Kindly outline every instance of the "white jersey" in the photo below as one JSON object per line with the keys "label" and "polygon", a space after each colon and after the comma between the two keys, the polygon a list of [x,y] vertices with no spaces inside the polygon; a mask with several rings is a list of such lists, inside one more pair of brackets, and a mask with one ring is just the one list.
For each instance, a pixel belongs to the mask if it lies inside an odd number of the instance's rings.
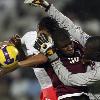
{"label": "white jersey", "polygon": [[37,32],[35,31],[29,31],[31,32],[27,32],[21,39],[21,43],[25,45],[27,50],[27,54],[29,55],[38,54],[40,52],[34,48],[34,45],[37,38]]}
{"label": "white jersey", "polygon": [[[75,85],[82,86],[91,84],[96,83],[97,83],[98,80],[100,80],[100,62],[95,62],[95,69],[87,72],[86,73],[70,74],[72,73],[68,71],[63,65],[60,61],[59,59],[58,61],[53,63],[52,65],[55,72],[61,81],[66,85]],[[81,45],[83,45],[84,46],[87,40],[90,36],[83,31],[80,26],[76,26],[69,18],[65,16],[60,12],[52,5],[51,6],[48,11],[47,13],[58,22],[60,27],[66,29],[64,30],[68,30],[69,34],[75,39],[81,43]],[[100,100],[100,90],[99,88],[99,92],[95,94],[94,98],[91,98],[91,100]],[[91,92],[94,93],[97,88],[92,89],[91,87]],[[93,85],[96,86],[98,85]],[[100,87],[99,85],[98,87]]]}
{"label": "white jersey", "polygon": [[[34,45],[37,38],[37,32],[35,31],[29,31],[31,32],[27,32],[21,39],[21,43],[25,45],[27,50],[27,54],[30,55],[36,54],[34,55],[36,55],[40,52],[38,50],[34,48]],[[51,80],[48,75],[44,69],[45,68],[33,68],[35,74],[39,82],[42,89],[46,88],[50,86],[52,86],[52,84]]]}

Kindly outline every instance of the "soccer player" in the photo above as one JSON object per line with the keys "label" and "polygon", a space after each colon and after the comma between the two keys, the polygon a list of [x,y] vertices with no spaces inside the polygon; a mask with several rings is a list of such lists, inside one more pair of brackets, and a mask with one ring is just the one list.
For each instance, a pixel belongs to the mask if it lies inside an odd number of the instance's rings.
{"label": "soccer player", "polygon": [[[36,76],[38,80],[41,87],[41,89],[40,100],[46,100],[50,99],[53,100],[57,100],[57,98],[55,90],[53,87],[51,80],[46,71],[44,68],[51,66],[46,63],[46,64],[41,63],[42,65],[37,64],[36,68],[33,67],[33,69]],[[26,46],[28,55],[32,56],[34,61],[34,55],[36,58],[36,56],[40,57],[38,56],[40,52],[36,49],[34,47],[35,42],[37,38],[37,33],[36,31],[30,31],[32,32],[28,32],[21,38],[22,44],[26,44],[24,45]],[[32,67],[34,64],[34,63],[32,60]],[[42,34],[40,32],[42,32],[41,30],[38,34]],[[21,63],[25,61],[23,61],[19,64],[23,64]],[[41,58],[37,58],[37,60],[39,59]],[[25,67],[24,65],[23,69]],[[30,56],[29,58],[31,59]],[[31,38],[28,38],[29,37]],[[27,65],[27,62],[26,63]]]}
{"label": "soccer player", "polygon": [[[94,96],[89,94],[91,99],[92,100],[99,99],[99,94],[98,95],[97,93],[99,93],[99,88],[98,87],[100,86],[97,87],[98,84],[99,86],[98,82],[96,81],[100,80],[100,57],[93,56],[96,57],[96,58],[91,57],[92,61],[94,58],[96,62],[97,61],[94,66],[91,66],[93,69],[94,70],[88,71],[85,73],[81,73],[73,74],[72,72],[68,72],[70,71],[65,68],[67,67],[64,67],[64,65],[58,57],[57,54],[53,53],[55,54],[51,55],[51,57],[47,57],[53,62],[51,63],[55,72],[59,78],[64,84],[65,85],[74,86],[72,85],[76,86],[75,85],[79,86],[83,86],[90,85],[94,83],[97,83],[96,88],[97,92],[96,92],[96,96],[95,94]],[[98,37],[93,37],[89,38],[87,43],[88,43],[87,45],[89,46],[91,44],[91,45],[95,44],[96,44],[96,51],[98,47],[98,51],[100,47],[100,37],[96,36]],[[96,91],[94,90],[95,89],[94,86],[92,86],[93,91],[90,92]],[[43,44],[47,43],[47,41],[44,42],[43,40]],[[90,66],[89,64],[88,67],[90,67]],[[54,59],[54,61],[51,60]],[[90,43],[93,42],[92,43],[92,44]],[[47,48],[46,50],[48,50]]]}
{"label": "soccer player", "polygon": [[[43,97],[41,99],[47,98],[53,100],[55,100],[56,99],[52,96],[55,95],[53,94],[54,92],[50,90],[53,90],[53,86],[55,89],[56,94],[57,92],[57,97],[58,99],[62,97],[59,96],[66,95],[67,95],[69,100],[69,97],[78,95],[77,96],[77,98],[75,97],[73,97],[73,100],[77,100],[81,98],[84,98],[88,100],[88,97],[84,95],[81,96],[82,92],[87,92],[87,87],[69,86],[64,86],[60,80],[58,78],[54,72],[52,67],[51,67],[49,62],[48,62],[40,67],[45,67],[43,68],[34,68],[35,73],[39,81],[42,88]],[[56,27],[58,28],[54,30],[49,28],[49,29],[47,28],[50,33],[53,30],[53,33],[51,34],[55,34],[55,36],[54,40],[57,41],[56,43],[54,42],[55,45],[59,46],[58,50],[57,50],[59,55],[63,62],[66,67],[68,66],[68,68],[71,72],[76,73],[82,72],[86,72],[86,68],[85,67],[81,62],[80,60],[81,60],[83,53],[83,49],[81,45],[76,41],[74,41],[70,40],[70,38],[69,34],[66,34],[67,31],[64,29]],[[34,35],[37,34],[33,32],[29,32],[26,34],[21,38],[23,44],[24,43],[25,43],[28,51],[26,52],[31,53],[28,55],[39,54],[37,53],[42,50],[40,50],[38,48],[38,44],[33,44],[35,39],[36,36]],[[46,26],[45,25],[50,21],[50,18],[48,17],[44,18],[43,18],[41,22],[40,20],[39,27],[40,25],[43,29],[44,25],[46,27],[48,26],[49,27],[52,25],[48,25]],[[44,36],[41,38],[45,38],[45,35],[43,35],[43,31],[46,35],[45,31],[40,30],[39,32]],[[37,41],[41,43],[41,41],[38,36],[38,38]],[[38,50],[33,49],[31,48],[33,48],[33,45]],[[59,34],[60,36],[56,36]],[[32,38],[27,38],[30,37]],[[49,43],[48,45],[50,46]],[[77,69],[79,70],[74,70]],[[58,34],[56,34],[57,32]],[[63,45],[62,43],[63,41]],[[48,38],[48,35],[47,36]],[[51,45],[52,47],[52,44]],[[52,95],[51,94],[52,92]]]}
{"label": "soccer player", "polygon": [[[88,39],[90,36],[88,35],[84,32],[82,30],[79,26],[74,25],[72,21],[67,17],[65,16],[61,13],[51,4],[50,4],[43,0],[39,1],[41,0],[26,0],[25,4],[26,3],[35,4],[35,6],[41,6],[45,8],[45,9],[51,17],[55,18],[58,22],[60,27],[64,28],[64,29],[68,30],[68,31],[70,34],[71,35],[77,40],[84,46],[85,44],[86,43],[87,45],[88,41],[90,41],[92,39],[92,40],[96,40],[97,39],[98,41],[97,37],[95,37]],[[77,80],[79,76],[78,77],[76,73],[77,78],[75,79],[76,80],[71,82],[75,84],[74,82],[78,81],[79,83],[78,85],[83,83],[84,85],[84,82],[92,84],[90,83],[94,83],[92,82],[99,80],[99,68],[98,68],[98,72],[97,70],[93,70],[88,73],[89,72],[83,74],[79,73],[80,77],[82,74],[82,77],[80,79],[82,80],[83,79],[83,81],[78,80],[80,81]],[[100,54],[98,49],[96,50],[97,49],[90,49],[90,47],[92,48],[93,46],[86,46],[86,50],[89,51],[87,50],[91,50],[90,52],[86,52],[90,57],[88,58],[92,60],[92,61],[96,61],[98,62],[95,62],[95,67],[98,67],[100,66],[99,61],[98,63],[99,56]],[[93,56],[91,56],[89,55],[92,55],[93,51],[94,52]],[[98,47],[96,44],[97,48],[99,47],[100,48],[98,44]],[[62,70],[58,70],[58,72],[60,71]],[[94,47],[95,48],[95,44]],[[65,75],[64,73],[63,75]],[[65,78],[64,76],[63,78]],[[83,76],[84,78],[82,78]],[[97,57],[94,57],[95,56]],[[86,78],[88,79],[85,79]],[[86,42],[87,41],[87,43]]]}
{"label": "soccer player", "polygon": [[[57,43],[53,43],[57,45],[57,48],[59,44],[58,53],[59,51],[59,56],[61,56],[64,64],[67,66],[69,66],[69,70],[73,72],[74,73],[81,72],[85,72],[86,70],[85,65],[84,67],[80,61],[83,54],[82,46],[77,42],[75,41],[70,40],[70,38],[68,34],[65,33],[69,33],[67,31],[61,28],[59,28],[57,23],[56,22],[56,21],[49,17],[45,17],[47,18],[44,18],[40,21],[39,26],[39,33],[42,33],[46,31],[42,29],[45,28],[47,29],[45,30],[49,31],[45,34],[50,33],[48,34],[52,33],[51,36],[52,36],[54,40],[59,41],[60,39],[60,42],[59,43],[55,42]],[[47,80],[51,80],[53,84],[53,85],[55,88],[58,96],[64,95],[66,94],[70,94],[67,96],[72,96],[79,95],[78,98],[82,93],[83,92],[87,92],[83,90],[86,90],[86,86],[85,88],[84,86],[85,89],[81,90],[83,87],[68,87],[63,85],[57,77],[54,72],[52,68],[52,66],[51,68],[48,64],[44,66],[48,66],[43,68],[46,70],[44,70],[47,74],[44,79],[41,74],[40,71],[40,70],[42,71],[39,67],[38,71],[37,68],[34,69],[35,73],[38,78],[38,79],[40,82],[41,85],[41,80],[45,79],[46,80],[45,78],[49,75],[49,79]],[[27,37],[29,37],[28,34],[27,34],[26,40],[24,40],[30,43],[30,41]],[[49,87],[47,90],[45,89],[47,91],[49,91]],[[79,70],[74,70],[74,69],[78,69]],[[71,89],[69,92],[68,89]],[[55,33],[55,37],[54,39],[54,35]],[[62,51],[62,55],[60,54]],[[73,94],[75,93],[77,92],[77,94]],[[34,39],[30,40],[32,41]],[[39,47],[36,45],[35,45],[35,46]],[[61,36],[56,36],[59,35]],[[42,83],[44,86],[43,82]],[[32,36],[30,37],[32,38]],[[32,43],[34,43],[33,41]],[[62,43],[63,41],[63,45]],[[66,49],[67,47],[67,51]],[[44,95],[46,95],[45,93]],[[59,34],[56,34],[57,33]],[[62,34],[63,33],[65,34]],[[65,55],[67,56],[64,56]],[[66,60],[63,60],[64,59]]]}
{"label": "soccer player", "polygon": [[[41,86],[41,92],[42,90],[41,96],[41,100],[46,100],[50,98],[52,100],[57,100],[56,93],[52,85],[51,79],[48,76],[46,72],[43,67],[46,67],[42,65],[37,67],[42,67],[40,68],[34,68],[35,67],[34,65],[38,65],[44,63],[46,60],[47,62],[47,57],[46,57],[42,54],[40,54],[40,52],[34,48],[34,44],[37,38],[37,32],[35,31],[30,31],[32,32],[28,32],[21,38],[17,35],[11,38],[10,41],[4,44],[4,43],[1,44],[5,45],[9,45],[9,42],[14,44],[17,49],[17,46],[19,51],[21,50],[18,48],[22,47],[21,48],[23,47],[20,45],[24,44],[26,47],[25,49],[28,55],[26,59],[26,56],[25,59],[18,62],[18,65],[15,66],[10,68],[2,68],[0,72],[0,77],[16,69],[17,68],[23,67],[23,68],[27,67],[31,67],[31,68],[33,67],[36,75],[38,79]],[[21,52],[23,52],[22,50]],[[1,46],[2,48],[2,45]]]}

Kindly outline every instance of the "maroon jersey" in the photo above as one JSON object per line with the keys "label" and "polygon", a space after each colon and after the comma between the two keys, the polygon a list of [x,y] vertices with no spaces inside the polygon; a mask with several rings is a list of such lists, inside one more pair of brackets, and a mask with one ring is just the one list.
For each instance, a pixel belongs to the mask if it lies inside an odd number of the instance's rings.
{"label": "maroon jersey", "polygon": [[[75,51],[73,55],[74,56],[68,56],[63,53],[63,52],[58,50],[57,53],[59,56],[61,60],[64,65],[70,72],[75,73],[82,73],[86,72],[86,67],[81,63],[81,59],[83,54],[83,48],[78,42],[74,42],[74,45]],[[53,85],[55,88],[57,92],[57,95],[60,96],[65,94],[78,93],[83,92],[87,92],[87,87],[73,86],[65,86],[59,79],[53,70],[52,66],[51,68],[49,63],[48,65],[47,63],[47,67],[45,67],[45,69],[52,81]]]}

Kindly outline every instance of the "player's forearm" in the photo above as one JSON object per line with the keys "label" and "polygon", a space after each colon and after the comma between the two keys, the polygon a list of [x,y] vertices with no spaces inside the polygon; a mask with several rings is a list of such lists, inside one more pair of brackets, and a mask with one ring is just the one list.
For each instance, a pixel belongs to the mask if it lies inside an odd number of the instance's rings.
{"label": "player's forearm", "polygon": [[100,80],[100,77],[99,79],[95,77],[97,76],[95,76],[96,74],[96,70],[94,70],[89,72],[83,73],[79,73],[70,75],[69,78],[69,83],[73,85],[80,86],[84,86],[92,84],[99,80]]}
{"label": "player's forearm", "polygon": [[73,74],[69,76],[69,81],[72,85],[76,85],[80,86],[89,85],[94,83],[98,81],[100,81],[100,62],[95,62],[95,69],[93,70],[91,70],[85,73],[81,73]]}
{"label": "player's forearm", "polygon": [[52,65],[55,72],[59,78],[61,82],[65,85],[67,85],[72,86],[70,85],[79,86],[84,86],[89,85],[95,83],[95,82],[100,80],[100,63],[98,62],[94,63],[96,64],[96,69],[95,70],[91,70],[87,72],[83,73],[81,73],[73,74],[66,69],[63,65],[60,60],[53,62]]}
{"label": "player's forearm", "polygon": [[19,67],[34,67],[34,65],[37,65],[42,64],[46,62],[47,62],[47,57],[42,54],[38,54],[38,55],[33,56],[35,55],[29,57],[22,61],[18,62]]}

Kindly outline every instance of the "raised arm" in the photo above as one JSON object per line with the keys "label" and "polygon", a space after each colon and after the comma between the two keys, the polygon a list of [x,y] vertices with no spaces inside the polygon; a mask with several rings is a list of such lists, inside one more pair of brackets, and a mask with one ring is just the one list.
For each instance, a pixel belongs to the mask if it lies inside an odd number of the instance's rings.
{"label": "raised arm", "polygon": [[43,0],[25,0],[25,2],[23,3],[32,4],[36,6],[41,6],[39,7],[45,8],[45,10],[48,14],[50,16],[56,20],[59,24],[60,27],[65,29],[68,30],[68,31],[72,37],[79,41],[83,46],[85,46],[83,45],[87,42],[86,41],[89,37],[89,35],[84,32],[81,28],[80,26],[76,26],[69,18],[65,16],[52,5],[54,4],[49,4],[47,1]]}
{"label": "raised arm", "polygon": [[50,16],[56,20],[59,24],[60,27],[65,29],[68,30],[69,34],[75,39],[79,41],[81,44],[81,45],[85,46],[83,45],[87,42],[86,41],[89,37],[89,35],[84,32],[81,28],[80,26],[76,26],[69,18],[65,16],[52,5],[54,4],[51,4],[51,5],[47,12],[49,15]]}

